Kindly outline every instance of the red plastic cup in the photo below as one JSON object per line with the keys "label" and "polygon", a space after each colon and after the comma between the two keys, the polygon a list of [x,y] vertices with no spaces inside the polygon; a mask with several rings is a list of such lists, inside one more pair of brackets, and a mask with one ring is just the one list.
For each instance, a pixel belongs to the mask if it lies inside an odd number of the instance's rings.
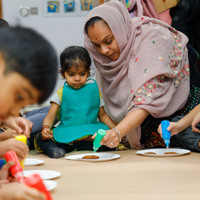
{"label": "red plastic cup", "polygon": [[42,179],[39,174],[33,174],[29,176],[24,178],[24,183],[29,186],[33,188],[36,188],[37,189],[46,195],[46,200],[53,200],[51,196],[49,191],[47,190],[45,185]]}

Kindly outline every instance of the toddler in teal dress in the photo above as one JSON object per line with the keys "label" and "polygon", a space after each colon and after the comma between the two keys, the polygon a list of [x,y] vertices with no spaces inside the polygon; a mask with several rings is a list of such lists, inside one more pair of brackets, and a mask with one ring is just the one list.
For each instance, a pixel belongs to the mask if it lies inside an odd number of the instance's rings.
{"label": "toddler in teal dress", "polygon": [[[52,158],[56,158],[63,157],[68,152],[75,150],[93,150],[93,142],[91,136],[95,134],[98,129],[102,129],[107,130],[116,126],[115,125],[111,118],[107,115],[101,102],[98,86],[95,80],[89,77],[91,63],[91,59],[89,54],[85,48],[77,46],[72,46],[65,49],[60,56],[60,63],[61,67],[60,72],[66,81],[53,97],[51,101],[51,106],[49,111],[43,122],[42,134],[38,134],[35,140],[35,145],[36,149],[43,152]],[[60,121],[58,126],[52,129],[56,116],[56,114]],[[113,150],[103,145],[99,150],[100,151]]]}

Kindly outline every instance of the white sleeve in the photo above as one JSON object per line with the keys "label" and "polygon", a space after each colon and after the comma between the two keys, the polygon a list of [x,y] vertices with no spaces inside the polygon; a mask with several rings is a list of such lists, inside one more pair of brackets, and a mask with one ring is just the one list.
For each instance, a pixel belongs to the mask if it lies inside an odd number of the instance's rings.
{"label": "white sleeve", "polygon": [[105,104],[103,98],[101,96],[100,103],[100,107],[104,106]]}
{"label": "white sleeve", "polygon": [[61,103],[58,93],[56,92],[52,97],[50,101],[50,103],[53,102],[59,105],[59,107]]}

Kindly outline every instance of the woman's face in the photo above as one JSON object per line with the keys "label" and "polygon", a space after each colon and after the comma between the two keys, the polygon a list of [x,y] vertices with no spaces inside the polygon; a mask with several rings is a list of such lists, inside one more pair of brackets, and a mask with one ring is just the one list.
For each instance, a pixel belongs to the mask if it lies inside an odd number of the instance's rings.
{"label": "woman's face", "polygon": [[97,21],[97,22],[93,24],[94,25],[88,27],[88,36],[90,40],[98,52],[103,55],[114,61],[118,59],[120,55],[120,50],[118,46],[117,42],[111,30],[107,24],[103,21]]}
{"label": "woman's face", "polygon": [[28,80],[18,73],[16,72],[12,72],[8,74],[4,75],[5,64],[1,56],[0,57],[0,122],[4,121],[4,120],[10,116],[18,116],[19,114],[20,109],[24,107],[26,105],[37,103],[40,95],[39,91],[34,87],[32,85]]}

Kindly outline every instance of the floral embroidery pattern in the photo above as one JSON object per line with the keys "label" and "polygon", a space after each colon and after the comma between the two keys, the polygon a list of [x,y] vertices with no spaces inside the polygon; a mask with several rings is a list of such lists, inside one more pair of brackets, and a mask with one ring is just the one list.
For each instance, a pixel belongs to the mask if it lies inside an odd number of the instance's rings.
{"label": "floral embroidery pattern", "polygon": [[174,45],[172,52],[171,51],[172,56],[180,56],[181,55],[181,51],[175,46]]}
{"label": "floral embroidery pattern", "polygon": [[175,68],[178,64],[179,63],[178,60],[174,59],[172,59],[171,62],[171,68],[174,69],[175,69]]}
{"label": "floral embroidery pattern", "polygon": [[161,83],[167,78],[163,75],[159,75],[157,78],[158,82]]}
{"label": "floral embroidery pattern", "polygon": [[150,92],[154,92],[156,88],[156,86],[154,82],[152,81],[148,81],[144,86],[147,91]]}
{"label": "floral embroidery pattern", "polygon": [[140,105],[145,103],[147,100],[148,98],[149,100],[152,95],[154,91],[155,93],[156,88],[160,87],[159,86],[159,82],[158,84],[157,78],[156,78],[152,79],[153,80],[147,82],[137,91],[133,100],[131,103],[131,104],[129,108],[130,109],[136,105]]}
{"label": "floral embroidery pattern", "polygon": [[136,96],[134,100],[134,104],[137,105],[143,104],[145,101],[145,99],[141,96]]}
{"label": "floral embroidery pattern", "polygon": [[173,33],[177,34],[177,30],[175,28],[171,27],[168,29]]}
{"label": "floral embroidery pattern", "polygon": [[177,32],[174,28],[170,28],[171,33],[173,41],[173,47],[171,51],[171,55],[169,57],[171,60],[169,66],[169,74],[170,78],[171,78],[175,79],[174,84],[177,88],[180,83],[181,79],[185,77],[187,75],[188,77],[190,73],[189,71],[189,67],[188,63],[185,63],[185,66],[184,64],[183,69],[179,69],[180,62],[182,61],[182,54],[181,41],[177,34]]}
{"label": "floral embroidery pattern", "polygon": [[[182,49],[181,39],[180,38],[176,29],[172,28],[169,28],[171,36],[172,47],[169,53],[168,60],[169,60],[167,72],[163,72],[166,74],[161,74],[153,78],[138,89],[130,105],[129,110],[137,105],[146,104],[151,104],[154,100],[156,98],[160,96],[160,95],[164,95],[163,90],[164,92],[167,86],[168,88],[169,80],[174,82],[173,83],[175,88],[179,86],[182,79],[189,79],[190,71],[189,67],[188,60],[183,60],[184,55],[184,51],[187,51],[187,48]],[[158,59],[159,59],[161,63],[164,60],[163,55],[158,55]],[[145,75],[149,72],[149,68],[147,68],[143,70]],[[156,40],[151,40],[151,43],[155,46],[157,45]],[[165,35],[162,36],[163,40],[165,40],[169,38]],[[134,61],[137,62],[139,58],[137,56]]]}
{"label": "floral embroidery pattern", "polygon": [[183,73],[187,75],[189,75],[190,74],[189,65],[184,65],[183,68]]}
{"label": "floral embroidery pattern", "polygon": [[139,58],[138,56],[135,60],[136,63],[139,59]]}

